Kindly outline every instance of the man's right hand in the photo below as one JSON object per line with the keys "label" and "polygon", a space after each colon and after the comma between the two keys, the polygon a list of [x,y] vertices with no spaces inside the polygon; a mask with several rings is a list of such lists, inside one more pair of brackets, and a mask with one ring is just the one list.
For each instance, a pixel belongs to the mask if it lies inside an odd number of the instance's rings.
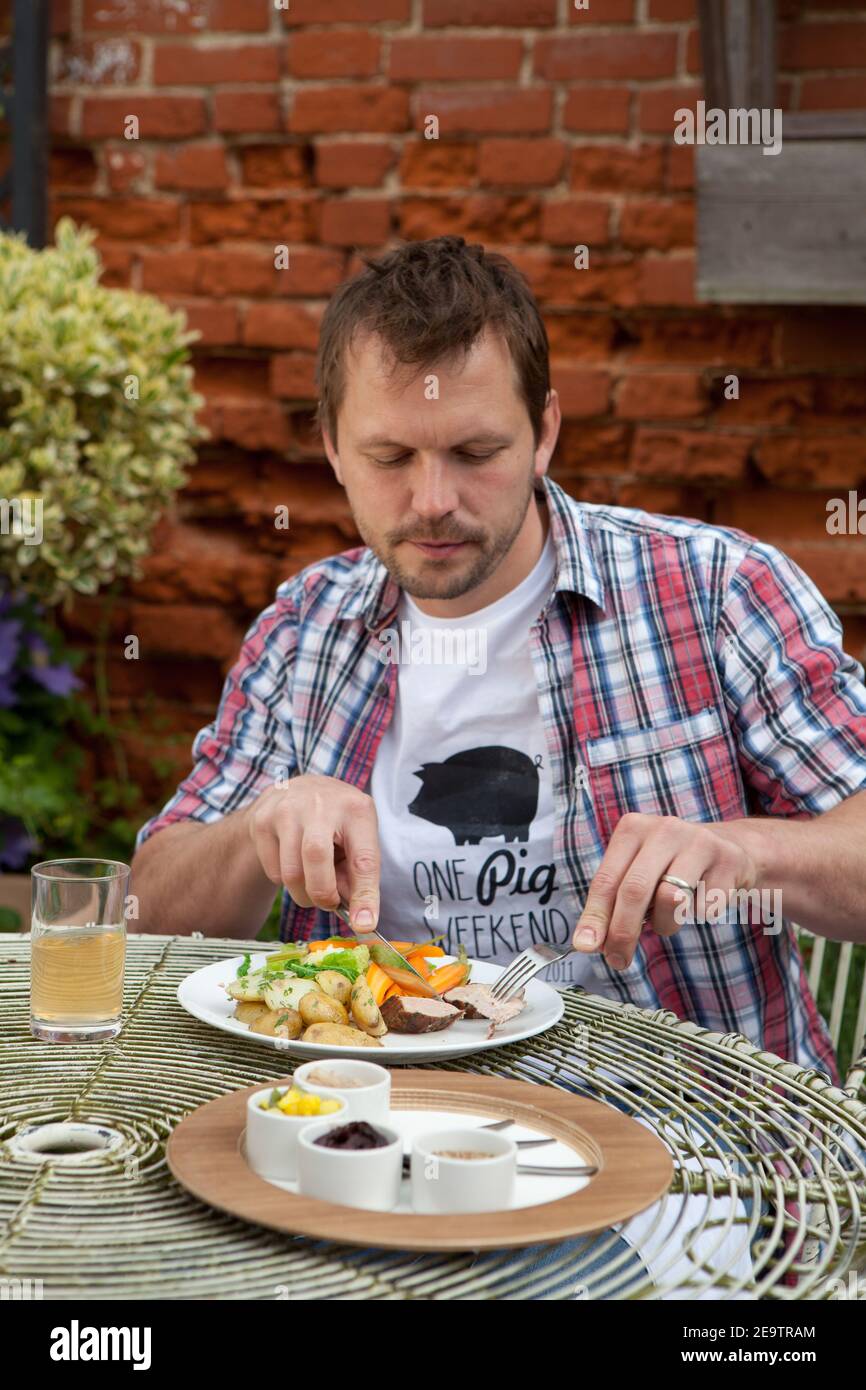
{"label": "man's right hand", "polygon": [[347,783],[332,777],[304,774],[264,791],[248,810],[248,831],[266,877],[277,886],[284,886],[298,905],[333,911],[342,899],[348,902],[352,926],[360,934],[372,930],[378,922],[380,861],[377,814],[371,797]]}

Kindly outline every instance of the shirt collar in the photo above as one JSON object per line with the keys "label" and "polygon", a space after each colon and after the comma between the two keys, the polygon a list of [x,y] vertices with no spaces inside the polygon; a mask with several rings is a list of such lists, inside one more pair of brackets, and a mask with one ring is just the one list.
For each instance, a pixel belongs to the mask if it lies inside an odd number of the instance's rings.
{"label": "shirt collar", "polygon": [[[557,562],[555,592],[582,594],[603,608],[604,588],[595,551],[595,537],[587,526],[581,505],[545,475],[536,485],[536,490],[546,500]],[[395,617],[401,591],[399,586],[373,552],[368,548],[363,551],[355,572],[354,581],[340,610],[341,618],[362,618],[367,629],[374,632]]]}
{"label": "shirt collar", "polygon": [[538,489],[546,498],[557,561],[556,591],[569,592],[587,597],[600,607],[604,607],[604,588],[597,556],[595,534],[587,525],[583,506],[545,475]]}

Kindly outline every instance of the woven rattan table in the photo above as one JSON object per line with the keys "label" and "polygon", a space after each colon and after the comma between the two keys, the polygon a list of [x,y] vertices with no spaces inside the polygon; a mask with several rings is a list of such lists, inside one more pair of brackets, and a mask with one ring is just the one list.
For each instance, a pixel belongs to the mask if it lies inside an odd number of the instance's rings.
{"label": "woven rattan table", "polygon": [[[669,1193],[643,1220],[639,1246],[644,1262],[638,1275],[614,1230],[548,1250],[544,1259],[524,1250],[447,1256],[365,1250],[284,1236],[243,1223],[198,1203],[174,1181],[165,1164],[165,1140],[187,1112],[224,1092],[262,1082],[291,1070],[279,1054],[210,1028],[184,1013],[175,999],[179,982],[202,965],[250,947],[237,941],[130,936],[123,1029],[113,1042],[99,1045],[42,1044],[29,1035],[29,937],[7,934],[0,942],[0,1280],[41,1281],[45,1299],[414,1299],[733,1298],[808,1299],[866,1297],[866,1230],[861,1209],[866,1198],[866,1106],[853,1094],[863,1072],[846,1091],[737,1037],[715,1035],[664,1012],[643,1011],[570,990],[562,1023],[540,1037],[446,1064],[442,1067],[559,1086],[616,1106],[653,1126],[675,1155],[676,1175]],[[26,1124],[70,1119],[104,1124],[122,1136],[116,1149],[77,1168],[55,1159],[34,1166],[11,1151],[7,1142]]]}

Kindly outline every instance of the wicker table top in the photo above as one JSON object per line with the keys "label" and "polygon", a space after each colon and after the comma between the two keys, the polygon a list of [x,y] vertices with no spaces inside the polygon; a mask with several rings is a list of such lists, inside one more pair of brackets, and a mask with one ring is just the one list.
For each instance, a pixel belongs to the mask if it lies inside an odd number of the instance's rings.
{"label": "wicker table top", "polygon": [[[655,1208],[623,1229],[653,1274],[636,1274],[613,1230],[550,1250],[544,1260],[526,1250],[446,1256],[365,1250],[279,1235],[244,1223],[200,1204],[177,1185],[165,1165],[165,1139],[182,1116],[216,1096],[290,1071],[280,1055],[206,1026],[185,1013],[175,999],[180,980],[202,965],[249,948],[250,942],[147,936],[129,937],[123,1028],[108,1045],[39,1043],[29,1033],[29,936],[0,937],[0,1279],[41,1280],[44,1298],[330,1299],[819,1298],[866,1295],[866,1228],[861,1209],[866,1201],[866,1106],[819,1075],[756,1049],[742,1037],[715,1035],[667,1014],[613,1004],[578,991],[568,992],[563,1022],[540,1037],[441,1065],[453,1069],[560,1086],[613,1105],[653,1126],[674,1154],[677,1172],[669,1194]],[[78,1169],[50,1160],[37,1166],[21,1160],[5,1144],[24,1124],[69,1119],[102,1122],[123,1136],[118,1148]]]}

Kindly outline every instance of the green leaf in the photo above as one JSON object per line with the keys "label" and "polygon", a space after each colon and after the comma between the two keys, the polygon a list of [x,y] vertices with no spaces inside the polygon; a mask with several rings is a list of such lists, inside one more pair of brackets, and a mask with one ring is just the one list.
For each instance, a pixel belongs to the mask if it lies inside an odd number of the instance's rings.
{"label": "green leaf", "polygon": [[0,907],[0,932],[21,932],[23,928],[22,918],[20,913],[8,907]]}
{"label": "green leaf", "polygon": [[134,577],[154,523],[184,482],[198,442],[209,436],[196,417],[203,400],[192,388],[190,345],[199,336],[188,331],[183,311],[171,311],[155,296],[100,285],[101,263],[93,244],[96,232],[62,217],[55,230],[55,245],[36,251],[17,233],[0,233],[0,496],[38,498],[42,508],[42,544],[25,544],[15,537],[0,537],[1,568],[11,584],[52,605],[97,592],[116,578]]}

